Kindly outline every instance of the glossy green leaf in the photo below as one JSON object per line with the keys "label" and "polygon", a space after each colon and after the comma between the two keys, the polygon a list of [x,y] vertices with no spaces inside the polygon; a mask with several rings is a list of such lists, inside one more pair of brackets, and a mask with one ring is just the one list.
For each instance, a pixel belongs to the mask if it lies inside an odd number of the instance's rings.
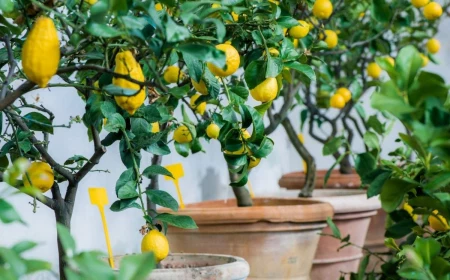
{"label": "glossy green leaf", "polygon": [[175,227],[186,229],[194,229],[198,228],[196,224],[192,218],[188,216],[179,215],[175,215],[167,213],[163,213],[158,215],[154,218],[162,222],[166,222],[166,223]]}
{"label": "glossy green leaf", "polygon": [[160,190],[155,190],[149,189],[145,192],[147,196],[153,203],[168,208],[174,211],[178,211],[178,202],[168,193],[164,191]]}

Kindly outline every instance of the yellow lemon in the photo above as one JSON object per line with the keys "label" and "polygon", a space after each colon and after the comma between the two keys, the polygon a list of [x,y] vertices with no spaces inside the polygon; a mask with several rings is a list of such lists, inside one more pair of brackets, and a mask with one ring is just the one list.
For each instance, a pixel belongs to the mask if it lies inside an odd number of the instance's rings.
{"label": "yellow lemon", "polygon": [[192,96],[190,100],[190,107],[195,110],[195,111],[201,115],[203,115],[206,109],[206,102],[201,102],[200,104],[196,104],[196,100],[201,96],[200,94],[196,94]]}
{"label": "yellow lemon", "polygon": [[426,67],[428,65],[429,61],[429,60],[428,56],[424,55],[425,54],[420,54],[420,55],[422,59],[422,67]]}
{"label": "yellow lemon", "polygon": [[160,3],[156,3],[155,5],[155,9],[156,11],[160,11],[164,9],[163,8],[161,4]]}
{"label": "yellow lemon", "polygon": [[175,131],[173,137],[173,138],[175,142],[183,144],[184,143],[188,143],[192,141],[193,140],[192,135],[189,130],[186,126],[179,126]]}
{"label": "yellow lemon", "polygon": [[[139,91],[138,93],[132,96],[114,96],[115,100],[119,107],[125,110],[132,116],[140,106],[144,103],[146,96],[145,89],[139,85],[125,79],[119,78],[113,78],[113,84],[120,87],[133,90]],[[116,65],[115,69],[115,73],[123,74],[124,75],[128,75],[135,80],[143,82],[145,79],[140,65],[135,59],[130,51],[126,51],[117,53],[115,60]]]}
{"label": "yellow lemon", "polygon": [[219,4],[212,4],[211,7],[214,8],[219,8],[222,6]]}
{"label": "yellow lemon", "polygon": [[419,8],[420,8],[428,4],[429,2],[429,0],[411,0],[411,3],[414,7]]}
{"label": "yellow lemon", "polygon": [[298,48],[299,40],[298,39],[294,39],[293,42],[293,44],[294,48]]}
{"label": "yellow lemon", "polygon": [[417,221],[418,217],[418,215],[414,214],[413,215],[413,210],[414,210],[412,206],[410,206],[406,201],[403,205],[403,209],[408,212],[411,217],[412,217],[414,221]]}
{"label": "yellow lemon", "polygon": [[248,164],[248,169],[251,169],[259,165],[259,164],[261,160],[261,158],[248,157],[250,158],[249,166]]}
{"label": "yellow lemon", "polygon": [[381,75],[382,73],[382,69],[377,63],[373,62],[367,66],[366,72],[367,71],[368,76],[374,79],[378,79]]}
{"label": "yellow lemon", "polygon": [[316,1],[314,4],[312,11],[314,16],[319,19],[328,19],[331,15],[333,11],[333,6],[330,0],[317,0]]}
{"label": "yellow lemon", "polygon": [[168,83],[177,83],[177,82],[182,80],[184,76],[184,74],[180,69],[178,66],[172,65],[173,66],[168,66],[163,75],[164,80]]}
{"label": "yellow lemon", "polygon": [[309,25],[306,21],[300,20],[298,21],[299,25],[292,27],[289,30],[289,36],[295,39],[303,38],[308,35],[309,31]]}
{"label": "yellow lemon", "polygon": [[341,95],[344,99],[345,103],[349,102],[351,100],[352,96],[352,95],[349,89],[342,87],[340,88],[336,91],[335,95]]}
{"label": "yellow lemon", "polygon": [[198,84],[195,80],[191,78],[191,82],[194,88],[200,93],[204,95],[207,95],[208,93],[208,91],[205,83],[202,79]]}
{"label": "yellow lemon", "polygon": [[341,109],[344,108],[346,103],[344,97],[338,94],[336,94],[332,96],[330,100],[330,106],[333,108]]}
{"label": "yellow lemon", "polygon": [[256,100],[264,103],[267,102],[271,101],[276,98],[278,91],[278,84],[276,78],[268,78],[254,88],[250,90],[250,93],[252,97]]}
{"label": "yellow lemon", "polygon": [[46,87],[51,78],[56,74],[60,59],[60,45],[56,28],[52,19],[47,17],[41,16],[36,20],[28,34],[22,49],[22,62],[23,70],[29,80],[35,83],[42,88]]}
{"label": "yellow lemon", "polygon": [[387,55],[386,59],[391,66],[395,67],[395,61],[392,57],[388,56]]}
{"label": "yellow lemon", "polygon": [[54,182],[54,175],[53,171],[48,163],[42,162],[32,162],[25,173],[22,177],[23,182],[25,187],[33,186],[39,189],[43,193],[47,192],[53,186]]}
{"label": "yellow lemon", "polygon": [[[336,32],[332,30],[325,30],[324,32],[326,37],[325,40],[329,49],[331,49],[337,46],[338,42],[338,36]],[[322,39],[324,38],[323,34],[321,34]]]}
{"label": "yellow lemon", "polygon": [[439,3],[435,2],[430,2],[432,3],[427,4],[424,9],[423,12],[424,17],[428,20],[435,20],[442,16],[443,11],[442,7]]}
{"label": "yellow lemon", "polygon": [[278,57],[280,53],[279,52],[276,48],[269,48],[269,53],[273,56]]}
{"label": "yellow lemon", "polygon": [[214,123],[212,123],[207,126],[206,131],[207,136],[213,139],[217,139],[218,138],[220,133],[220,129],[218,125]]}
{"label": "yellow lemon", "polygon": [[226,77],[231,75],[236,72],[236,71],[239,67],[240,63],[240,56],[238,52],[232,45],[224,44],[220,44],[216,46],[216,48],[224,52],[225,52],[226,60],[226,65],[223,69],[210,62],[209,61],[207,65],[210,71],[216,76],[222,77]]}
{"label": "yellow lemon", "polygon": [[236,151],[229,151],[225,150],[224,152],[225,154],[234,155],[241,155],[245,153],[246,152],[246,148],[245,145],[242,145],[240,149]]}
{"label": "yellow lemon", "polygon": [[427,43],[427,49],[429,53],[435,54],[439,52],[441,46],[439,40],[432,38]]}
{"label": "yellow lemon", "polygon": [[90,5],[95,5],[93,4],[97,3],[98,0],[86,0],[84,1]]}
{"label": "yellow lemon", "polygon": [[437,231],[446,231],[450,230],[450,228],[447,220],[441,215],[439,215],[437,210],[434,210],[433,213],[438,217],[431,215],[428,217],[428,221],[430,225],[431,228]]}
{"label": "yellow lemon", "polygon": [[231,12],[231,15],[234,21],[237,22],[239,18],[239,15],[237,13],[233,12]]}
{"label": "yellow lemon", "polygon": [[157,122],[153,122],[155,123],[151,123],[151,132],[154,133],[160,132],[159,123]]}
{"label": "yellow lemon", "polygon": [[141,244],[141,251],[142,253],[149,252],[153,252],[154,255],[157,263],[158,263],[167,257],[169,253],[169,244],[167,239],[165,235],[155,229],[153,229],[148,232],[143,238]]}

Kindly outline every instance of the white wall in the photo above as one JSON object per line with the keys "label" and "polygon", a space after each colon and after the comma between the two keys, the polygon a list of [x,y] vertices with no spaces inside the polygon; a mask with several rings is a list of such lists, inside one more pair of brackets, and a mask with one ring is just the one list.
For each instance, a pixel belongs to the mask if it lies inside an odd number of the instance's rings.
{"label": "white wall", "polygon": [[[110,203],[115,200],[115,183],[124,168],[119,156],[117,145],[112,145],[102,159],[97,169],[108,169],[111,173],[90,173],[80,185],[72,222],[72,232],[75,237],[79,250],[92,249],[106,251],[100,217],[96,208],[90,205],[87,188],[93,186],[107,186]],[[163,165],[179,162],[184,164],[185,176],[180,182],[185,202],[196,202],[205,199],[224,199],[231,196],[226,166],[217,140],[203,146],[208,152],[190,156],[186,159],[174,153],[163,158]],[[48,260],[57,267],[57,253],[55,224],[53,212],[41,205],[36,214],[32,212],[31,199],[25,195],[15,195],[9,199],[16,207],[28,225],[8,225],[0,224],[0,246],[9,245],[22,240],[32,240],[41,244],[28,255],[30,256]],[[257,196],[275,192],[278,188],[278,179],[285,173],[302,169],[301,160],[286,137],[284,130],[280,127],[271,136],[276,144],[273,153],[252,172],[250,179]],[[141,237],[138,231],[144,222],[140,210],[128,208],[125,212],[115,213],[107,210],[107,217],[114,254],[127,254],[139,251]],[[73,89],[44,89],[27,94],[27,99],[31,101],[39,94],[41,102],[56,114],[55,124],[67,124],[70,116],[82,115],[85,106]],[[75,153],[89,158],[93,151],[93,145],[87,142],[86,128],[81,124],[74,124],[72,129],[56,128],[56,134],[51,137],[50,152],[60,164]],[[450,72],[446,66],[450,63],[450,38],[445,36],[446,28],[450,28],[450,20],[446,20],[438,36],[443,46],[438,56],[442,65],[429,65],[428,70],[439,72],[450,82]],[[335,160],[331,157],[323,157],[321,151],[322,147],[305,132],[306,145],[316,159],[319,168],[329,168]],[[396,126],[390,138],[385,141],[384,150],[389,151],[393,149],[393,140],[400,128]],[[161,178],[161,188],[169,192],[176,197],[174,186]],[[299,127],[299,111],[294,111],[291,116],[295,127]],[[150,154],[144,154],[141,166],[145,167],[150,165]],[[362,146],[360,141],[355,144],[355,149],[362,151]],[[367,99],[364,106],[370,110]]]}

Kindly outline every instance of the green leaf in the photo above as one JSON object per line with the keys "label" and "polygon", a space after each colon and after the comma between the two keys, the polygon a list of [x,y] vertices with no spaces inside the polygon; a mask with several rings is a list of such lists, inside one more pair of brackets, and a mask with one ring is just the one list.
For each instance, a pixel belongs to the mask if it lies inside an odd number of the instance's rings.
{"label": "green leaf", "polygon": [[170,194],[164,191],[160,190],[156,190],[148,189],[146,192],[147,196],[152,202],[156,204],[170,209],[176,212],[179,208],[178,203]]}
{"label": "green leaf", "polygon": [[51,134],[53,134],[53,128],[52,123],[48,118],[41,114],[36,112],[32,112],[27,114],[23,117],[27,125],[31,130],[38,131],[47,132]]}
{"label": "green leaf", "polygon": [[252,61],[247,67],[245,70],[244,78],[249,88],[252,89],[254,88],[265,80],[266,66],[266,64],[262,61]]}
{"label": "green leaf", "polygon": [[427,153],[425,149],[421,143],[416,137],[407,135],[408,134],[400,133],[399,134],[399,135],[403,142],[414,150],[423,161],[427,156]]}
{"label": "green leaf", "polygon": [[371,16],[378,22],[386,23],[389,22],[392,16],[392,12],[390,7],[388,3],[384,0],[374,0],[372,1],[371,10]]}
{"label": "green leaf", "polygon": [[184,157],[187,157],[189,155],[189,151],[190,147],[189,143],[182,143],[174,142],[175,149],[177,152],[179,154]]}
{"label": "green leaf", "polygon": [[425,264],[429,265],[432,263],[433,259],[439,255],[441,248],[441,246],[439,242],[433,238],[422,238],[418,237],[415,241],[414,243],[414,247],[415,247],[417,253],[420,254]]}
{"label": "green leaf", "polygon": [[368,131],[363,135],[364,142],[369,149],[373,149],[380,150],[379,140],[377,135],[374,132]]}
{"label": "green leaf", "polygon": [[100,107],[102,113],[105,118],[109,118],[112,114],[117,113],[116,107],[114,103],[110,101],[105,101],[104,103],[103,101]]}
{"label": "green leaf", "polygon": [[167,213],[163,213],[158,215],[154,218],[162,222],[166,222],[168,224],[179,228],[188,229],[194,229],[198,228],[196,224],[192,218],[188,216],[178,215],[174,215]]}
{"label": "green leaf", "polygon": [[2,222],[6,224],[14,222],[19,222],[23,224],[25,224],[22,220],[19,215],[11,204],[10,204],[5,200],[0,198],[0,219]]}
{"label": "green leaf", "polygon": [[[253,129],[250,140],[249,138],[248,141],[251,142],[255,142],[260,140],[263,139],[264,135],[264,124],[262,116],[253,107],[242,104],[240,107],[243,113],[241,116],[250,116],[251,120],[251,122],[253,125]],[[247,121],[243,120],[243,123]]]}
{"label": "green leaf", "polygon": [[283,69],[283,63],[281,59],[282,58],[273,57],[269,55],[267,57],[267,65],[265,77],[268,78],[274,78],[280,74]]}
{"label": "green leaf", "polygon": [[75,155],[67,159],[64,163],[64,165],[70,165],[74,163],[82,162],[86,162],[89,161],[87,158],[81,155]]}
{"label": "green leaf", "polygon": [[439,174],[430,180],[423,188],[424,190],[429,192],[433,192],[440,189],[445,187],[449,185],[450,183],[450,172],[445,172],[441,174]]}
{"label": "green leaf", "polygon": [[302,64],[296,61],[292,62],[289,62],[285,64],[285,66],[294,70],[300,73],[310,81],[314,81],[316,80],[316,76],[314,71],[312,67],[306,64]]}
{"label": "green leaf", "polygon": [[401,49],[396,59],[396,68],[398,71],[402,80],[402,84],[401,89],[407,90],[412,84],[415,79],[417,74],[421,68],[423,62],[421,57],[417,49],[414,46],[410,45]]}
{"label": "green leaf", "polygon": [[57,223],[57,228],[58,236],[64,250],[66,256],[71,257],[75,254],[76,244],[75,246],[75,241],[71,235],[69,229],[63,225],[59,223]]}
{"label": "green leaf", "polygon": [[411,182],[396,178],[393,178],[386,181],[383,186],[381,191],[380,198],[382,204],[382,208],[389,213],[397,209],[403,201],[405,194],[416,187],[418,185],[411,183]]}
{"label": "green leaf", "polygon": [[332,231],[334,237],[339,238],[337,239],[341,239],[341,234],[339,229],[332,220],[332,218],[331,217],[327,217],[327,221],[326,219],[328,225]]}
{"label": "green leaf", "polygon": [[[380,194],[381,192],[382,187],[386,181],[391,176],[392,172],[392,171],[388,170],[378,169],[369,174],[369,176],[374,176],[374,178],[370,183],[369,187],[367,191],[367,197],[369,198]],[[366,178],[365,176],[364,179]]]}
{"label": "green leaf", "polygon": [[1,10],[5,13],[13,12],[14,10],[14,4],[13,0],[3,0],[1,1],[0,2],[0,10]]}
{"label": "green leaf", "polygon": [[52,266],[49,262],[44,261],[40,260],[28,259],[23,261],[25,262],[27,269],[27,274],[28,274],[39,271],[46,270],[51,270]]}
{"label": "green leaf", "polygon": [[[146,26],[148,25],[148,21],[143,18],[132,16],[122,16],[120,17],[121,21],[127,29],[142,29]],[[125,1],[121,1],[119,2],[123,2]]]}
{"label": "green leaf", "polygon": [[129,181],[119,187],[118,190],[116,187],[117,197],[120,199],[129,199],[138,197],[139,195],[136,188],[137,188],[137,183],[134,181]]}
{"label": "green leaf", "polygon": [[16,276],[25,275],[26,271],[27,271],[26,266],[26,265],[23,259],[21,259],[19,255],[12,250],[8,249],[9,248],[0,247],[0,258],[2,261],[2,263],[6,263],[10,270],[12,270]]}
{"label": "green leaf", "polygon": [[110,208],[111,211],[118,212],[122,211],[129,208],[136,208],[141,209],[141,206],[137,203],[135,202],[137,198],[133,198],[131,199],[126,199],[118,200],[113,203]]}
{"label": "green leaf", "polygon": [[150,133],[151,129],[151,127],[149,123],[144,119],[140,118],[132,118],[131,121],[131,130],[133,134],[143,134]]}
{"label": "green leaf", "polygon": [[323,148],[322,153],[324,156],[331,155],[338,151],[338,150],[346,141],[347,140],[343,137],[337,137],[333,138],[324,144]]}
{"label": "green leaf", "polygon": [[92,35],[97,36],[95,37],[110,38],[117,37],[123,35],[124,33],[112,27],[102,23],[98,23],[91,20],[89,20],[87,24],[85,26],[86,31]]}
{"label": "green leaf", "polygon": [[355,168],[360,177],[363,177],[373,171],[376,167],[376,160],[371,153],[365,152],[367,153],[362,153],[357,155],[355,162]]}
{"label": "green leaf", "polygon": [[187,54],[193,57],[198,60],[206,62],[210,62],[221,68],[225,67],[226,63],[225,58],[225,53],[212,45],[207,44],[195,43],[185,43],[178,46],[177,49],[183,53],[183,58],[185,54]]}
{"label": "green leaf", "polygon": [[334,169],[344,158],[347,154],[348,153],[342,153],[339,157],[328,170],[324,177],[324,185],[326,185],[331,174],[331,173]]}
{"label": "green leaf", "polygon": [[189,31],[186,27],[179,25],[174,22],[170,16],[167,16],[166,28],[165,29],[167,41],[170,43],[174,43],[184,41],[188,39],[191,35]]}
{"label": "green leaf", "polygon": [[148,178],[151,178],[156,175],[161,175],[168,176],[173,178],[173,176],[171,172],[164,167],[159,165],[152,165],[148,167],[143,171],[142,175]]}
{"label": "green leaf", "polygon": [[379,92],[374,93],[371,98],[371,103],[372,107],[381,111],[386,111],[398,117],[402,117],[403,114],[411,113],[416,111],[416,108],[413,107],[406,103],[401,94],[399,90],[396,86],[393,81],[389,81],[382,84]]}
{"label": "green leaf", "polygon": [[125,121],[123,117],[118,113],[113,113],[107,120],[107,122],[105,126],[104,127],[106,131],[111,132],[115,132],[115,133],[119,132],[119,130],[125,129]]}
{"label": "green leaf", "polygon": [[183,58],[185,62],[188,69],[189,76],[198,83],[201,80],[203,72],[203,64],[201,61],[201,59],[197,59],[195,56],[188,53],[183,53]]}
{"label": "green leaf", "polygon": [[156,266],[155,262],[155,258],[152,252],[147,252],[149,253],[144,253],[136,255],[132,255],[124,257],[120,264],[120,268],[119,279],[124,280],[146,280],[151,272]]}
{"label": "green leaf", "polygon": [[22,253],[31,249],[37,246],[37,243],[30,241],[22,241],[20,242],[15,244],[11,249],[18,254],[22,254]]}
{"label": "green leaf", "polygon": [[140,91],[141,90],[132,89],[128,89],[117,86],[113,84],[111,84],[104,86],[102,89],[108,93],[109,94],[115,96],[133,96],[139,93]]}
{"label": "green leaf", "polygon": [[437,279],[442,280],[448,280],[450,273],[450,262],[441,257],[437,257],[435,258],[434,258],[431,264],[431,270],[433,274]]}

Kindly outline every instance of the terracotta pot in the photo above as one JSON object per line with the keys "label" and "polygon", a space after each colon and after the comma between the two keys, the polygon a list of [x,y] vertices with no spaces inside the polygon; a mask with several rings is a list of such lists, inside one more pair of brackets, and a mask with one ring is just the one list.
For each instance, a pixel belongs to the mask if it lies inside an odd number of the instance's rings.
{"label": "terracotta pot", "polygon": [[[315,189],[328,188],[353,188],[360,188],[361,182],[359,175],[354,171],[350,174],[342,174],[337,170],[332,171],[326,185],[324,183],[325,176],[328,170],[318,170],[316,173],[316,182]],[[301,189],[305,182],[306,174],[303,172],[294,172],[283,175],[279,181],[279,185],[283,188],[290,189]]]}
{"label": "terracotta pot", "polygon": [[[151,280],[242,280],[247,279],[249,272],[249,265],[245,260],[239,257],[224,255],[200,254],[171,254],[164,260],[161,263],[162,268],[153,270],[148,279]],[[115,256],[114,259],[119,269],[120,267],[120,262],[123,256]]]}
{"label": "terracotta pot", "polygon": [[[377,198],[367,199],[366,194],[364,190],[339,189],[323,189],[313,191],[313,199],[319,200],[330,203],[333,206],[335,213],[333,220],[336,225],[339,229],[342,237],[350,235],[350,241],[359,246],[363,246],[365,241],[371,217],[377,214],[377,210],[382,206]],[[321,236],[316,254],[314,259],[314,263],[311,274],[311,279],[318,280],[339,279],[341,272],[356,272],[358,268],[360,260],[363,255],[362,249],[353,246],[349,246],[337,251],[342,244],[338,240],[328,236]],[[298,191],[288,190],[281,190],[279,195],[285,197],[294,197],[298,195]],[[331,228],[327,227],[323,230],[323,234],[332,234]]]}
{"label": "terracotta pot", "polygon": [[[386,218],[386,211],[379,209],[376,215],[372,217],[364,245],[364,247],[372,251],[372,252],[385,253],[389,252],[389,249],[384,246],[384,238]],[[319,170],[317,173],[316,184],[315,189],[319,189],[323,188],[330,189],[340,188],[347,189],[356,189],[360,187],[360,180],[359,175],[355,172],[351,174],[342,174],[337,170],[333,170],[325,187],[324,186],[324,178],[327,170]],[[282,188],[300,190],[305,181],[305,172],[294,172],[285,175],[280,179],[279,183]],[[372,257],[369,261],[369,265],[367,267],[367,271],[380,271],[380,266],[382,263],[376,258]]]}
{"label": "terracotta pot", "polygon": [[168,229],[168,238],[173,252],[188,252],[221,253],[239,256],[247,260],[250,266],[250,279],[285,279],[308,280],[313,260],[319,239],[319,234],[326,225],[324,221],[334,213],[330,204],[311,200],[295,198],[291,199],[283,198],[256,198],[253,207],[236,207],[236,199],[203,202],[189,205],[178,213],[191,216],[196,222],[199,228],[195,230],[185,230],[172,227]]}

